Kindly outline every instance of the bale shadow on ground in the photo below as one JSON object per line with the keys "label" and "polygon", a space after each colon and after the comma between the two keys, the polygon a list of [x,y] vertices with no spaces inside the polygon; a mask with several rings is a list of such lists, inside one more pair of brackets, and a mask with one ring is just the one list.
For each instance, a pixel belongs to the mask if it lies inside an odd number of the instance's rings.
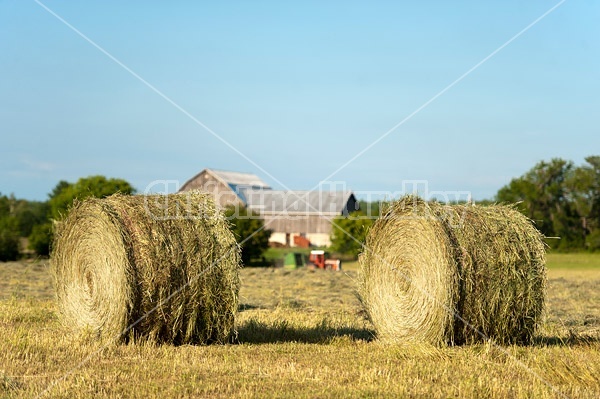
{"label": "bale shadow on ground", "polygon": [[537,346],[544,347],[551,346],[582,346],[600,343],[600,337],[598,336],[582,334],[572,334],[565,336],[537,336],[533,338],[532,346]]}
{"label": "bale shadow on ground", "polygon": [[248,304],[239,304],[238,307],[238,312],[243,312],[248,310],[265,309],[266,309],[266,307],[258,305]]}
{"label": "bale shadow on ground", "polygon": [[291,326],[287,321],[281,321],[270,325],[253,319],[250,319],[242,325],[238,327],[234,343],[241,344],[263,344],[272,343],[295,342],[313,344],[329,344],[333,339],[346,337],[354,341],[360,341],[369,342],[375,339],[375,331],[366,328],[342,327],[332,326],[325,322],[313,327],[303,327]]}

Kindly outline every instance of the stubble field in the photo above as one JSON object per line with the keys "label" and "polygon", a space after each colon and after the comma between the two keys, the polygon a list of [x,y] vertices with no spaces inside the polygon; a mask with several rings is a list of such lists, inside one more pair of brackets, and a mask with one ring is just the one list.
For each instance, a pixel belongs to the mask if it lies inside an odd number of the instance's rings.
{"label": "stubble field", "polygon": [[514,398],[545,397],[600,398],[600,255],[576,254],[550,254],[548,258],[548,295],[546,319],[533,346],[497,346],[491,343],[471,346],[440,348],[415,344],[392,345],[379,342],[355,295],[356,264],[347,264],[343,273],[319,271],[249,268],[241,270],[242,286],[235,342],[227,345],[197,346],[152,345],[144,343],[106,345],[86,336],[72,336],[56,317],[51,278],[46,261],[0,263],[0,397],[46,397],[50,398],[107,397],[287,397],[291,398],[334,397],[399,397]]}

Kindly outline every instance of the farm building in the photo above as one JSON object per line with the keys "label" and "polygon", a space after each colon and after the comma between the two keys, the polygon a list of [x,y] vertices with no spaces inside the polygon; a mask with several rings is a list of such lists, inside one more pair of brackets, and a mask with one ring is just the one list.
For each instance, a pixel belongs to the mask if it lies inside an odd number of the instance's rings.
{"label": "farm building", "polygon": [[194,190],[202,190],[213,194],[216,202],[219,206],[224,207],[231,205],[236,206],[246,206],[246,203],[241,198],[239,194],[242,189],[251,189],[258,190],[271,188],[257,176],[253,174],[225,171],[210,169],[205,169],[190,179],[180,188],[179,192]]}
{"label": "farm building", "polygon": [[237,206],[243,206],[260,214],[264,221],[267,228],[273,231],[270,239],[270,243],[290,246],[305,245],[309,242],[313,245],[320,246],[330,246],[331,220],[337,216],[344,215],[358,209],[358,203],[353,193],[347,190],[341,191],[325,191],[321,190],[307,191],[293,191],[273,190],[256,175],[252,174],[205,169],[188,181],[181,187],[180,191],[198,189],[210,192],[215,196],[216,203],[223,207],[230,205]]}

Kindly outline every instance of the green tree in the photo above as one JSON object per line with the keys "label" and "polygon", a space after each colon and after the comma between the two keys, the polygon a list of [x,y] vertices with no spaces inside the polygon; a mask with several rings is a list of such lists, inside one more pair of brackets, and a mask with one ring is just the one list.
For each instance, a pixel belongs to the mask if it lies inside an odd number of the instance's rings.
{"label": "green tree", "polygon": [[567,248],[582,245],[577,212],[570,200],[565,182],[573,170],[573,163],[556,157],[549,162],[544,161],[540,162],[522,176],[513,180],[506,186],[500,189],[496,197],[498,202],[520,202],[519,208],[523,213],[534,221],[542,233],[549,237],[561,237],[560,241],[553,239],[548,242],[553,247]]}
{"label": "green tree", "polygon": [[600,250],[600,156],[590,156],[585,159],[589,166],[589,172],[592,177],[588,188],[590,207],[590,211],[588,215],[588,220],[586,220],[586,225],[589,229],[590,233],[586,238],[586,245],[591,249],[596,250]]}
{"label": "green tree", "polygon": [[0,195],[0,261],[5,261],[16,260],[19,255],[19,237],[19,224],[18,219],[14,216],[15,210],[15,205],[17,201],[13,195],[8,196]]}
{"label": "green tree", "polygon": [[237,208],[230,206],[225,209],[225,216],[232,224],[232,229],[238,242],[241,246],[241,255],[244,265],[249,265],[254,260],[260,259],[267,248],[268,250],[268,242],[271,235],[272,231],[264,228],[264,221],[259,214],[244,207]]}
{"label": "green tree", "polygon": [[59,182],[50,195],[49,205],[50,207],[50,214],[52,218],[59,220],[64,217],[68,210],[76,199],[82,200],[88,197],[92,197],[103,198],[118,192],[125,194],[131,194],[135,192],[134,188],[125,180],[113,178],[108,179],[103,176],[89,176],[91,177],[80,178],[77,182],[73,184],[63,181]]}
{"label": "green tree", "polygon": [[18,221],[18,228],[21,237],[26,237],[30,235],[34,226],[42,224],[47,222],[49,215],[49,207],[47,202],[32,201],[22,200],[18,200],[15,209],[14,214]]}
{"label": "green tree", "polygon": [[52,236],[52,225],[49,221],[47,223],[36,225],[33,228],[29,236],[29,248],[33,250],[37,254],[41,256],[48,256],[50,252],[50,248]]}
{"label": "green tree", "polygon": [[506,186],[499,190],[496,200],[502,202],[519,202],[519,209],[526,215],[535,221],[539,229],[548,237],[560,237],[560,240],[549,240],[549,244],[555,248],[564,249],[579,248],[600,249],[600,156],[588,156],[585,165],[575,167],[572,162],[559,159],[553,159],[549,162],[544,161],[537,164],[529,171],[522,176],[513,180]]}
{"label": "green tree", "polygon": [[19,255],[19,245],[18,222],[14,216],[10,216],[6,215],[0,216],[0,261],[7,261],[16,260]]}
{"label": "green tree", "polygon": [[586,158],[587,164],[574,169],[570,176],[566,181],[566,185],[569,198],[573,206],[580,218],[580,233],[586,247],[593,250],[600,249],[600,156],[591,156]]}
{"label": "green tree", "polygon": [[374,222],[374,216],[368,216],[362,211],[357,211],[351,213],[348,217],[340,216],[335,218],[332,223],[331,244],[331,249],[336,252],[351,255],[356,258],[361,251],[365,241],[368,230]]}
{"label": "green tree", "polygon": [[9,197],[0,195],[0,217],[13,216],[17,221],[17,231],[21,237],[25,237],[29,235],[34,225],[44,223],[47,221],[48,215],[48,206],[47,202],[31,201],[16,198],[12,193]]}
{"label": "green tree", "polygon": [[64,180],[60,180],[49,195],[49,199],[57,196],[64,190],[72,186],[72,183],[70,183]]}
{"label": "green tree", "polygon": [[376,219],[381,214],[383,209],[390,205],[390,201],[383,200],[381,201],[373,201],[371,202],[363,200],[359,200],[359,209],[362,215],[370,216]]}
{"label": "green tree", "polygon": [[10,197],[10,198],[5,195],[1,195],[1,192],[0,194],[0,218],[6,217],[11,215],[13,206],[11,205],[13,196]]}

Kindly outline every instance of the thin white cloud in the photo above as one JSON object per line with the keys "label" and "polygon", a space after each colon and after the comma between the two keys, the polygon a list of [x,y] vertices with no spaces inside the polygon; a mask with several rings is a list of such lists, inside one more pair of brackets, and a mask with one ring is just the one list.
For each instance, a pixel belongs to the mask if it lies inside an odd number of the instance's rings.
{"label": "thin white cloud", "polygon": [[22,164],[26,166],[29,172],[48,172],[52,171],[56,169],[56,165],[52,163],[40,160],[36,160],[29,156],[23,156],[20,160]]}

